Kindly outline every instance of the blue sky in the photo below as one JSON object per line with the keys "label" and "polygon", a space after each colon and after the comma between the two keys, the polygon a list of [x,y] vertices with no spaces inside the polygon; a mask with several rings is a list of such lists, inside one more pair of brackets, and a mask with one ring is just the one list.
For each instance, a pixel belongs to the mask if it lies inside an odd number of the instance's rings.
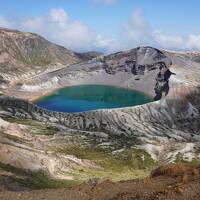
{"label": "blue sky", "polygon": [[0,0],[0,26],[38,33],[45,37],[51,41],[62,45],[68,48],[78,51],[99,50],[109,52],[133,48],[140,45],[148,45],[175,50],[200,50],[200,17],[199,13],[200,7],[200,1],[196,0],[191,1],[187,0],[170,0],[166,1],[156,0]]}

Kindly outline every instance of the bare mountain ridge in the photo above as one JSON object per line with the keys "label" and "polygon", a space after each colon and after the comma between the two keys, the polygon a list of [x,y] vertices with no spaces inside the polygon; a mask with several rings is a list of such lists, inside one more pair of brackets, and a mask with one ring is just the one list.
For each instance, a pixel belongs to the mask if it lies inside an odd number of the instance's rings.
{"label": "bare mountain ridge", "polygon": [[[60,68],[63,66],[69,65],[81,62],[95,57],[101,53],[90,52],[86,53],[77,53],[67,49],[65,47],[54,44],[48,41],[44,38],[34,33],[30,33],[22,32],[15,30],[0,28],[0,69],[1,79],[6,81],[10,81],[13,77],[17,77],[29,74],[39,74],[44,71],[48,69],[53,69]],[[8,76],[11,75],[11,77]]]}

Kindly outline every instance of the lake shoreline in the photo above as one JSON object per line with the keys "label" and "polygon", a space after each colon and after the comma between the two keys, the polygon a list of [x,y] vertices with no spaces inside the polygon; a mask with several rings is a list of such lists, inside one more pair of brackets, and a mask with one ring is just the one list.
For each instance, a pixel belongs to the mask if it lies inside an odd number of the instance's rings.
{"label": "lake shoreline", "polygon": [[48,95],[41,97],[34,101],[34,105],[35,104],[42,108],[47,109],[54,111],[61,112],[86,112],[91,110],[104,109],[112,109],[130,107],[144,104],[149,103],[153,101],[153,99],[147,95],[139,91],[132,90],[128,88],[106,85],[86,85],[80,85],[70,86],[58,89]]}

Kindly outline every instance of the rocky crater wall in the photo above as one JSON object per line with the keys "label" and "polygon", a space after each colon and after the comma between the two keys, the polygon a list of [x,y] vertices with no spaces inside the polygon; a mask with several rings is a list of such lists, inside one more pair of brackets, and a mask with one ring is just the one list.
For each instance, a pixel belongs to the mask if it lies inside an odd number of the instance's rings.
{"label": "rocky crater wall", "polygon": [[[111,135],[124,135],[128,137],[133,137],[153,139],[155,137],[159,138],[164,137],[174,138],[176,140],[199,140],[200,129],[194,125],[198,123],[200,110],[199,103],[199,96],[195,94],[200,94],[199,89],[192,90],[188,89],[188,93],[186,93],[179,98],[170,97],[172,94],[168,97],[160,101],[154,102],[148,104],[132,107],[119,109],[101,110],[79,113],[62,113],[49,111],[32,104],[25,100],[2,96],[0,98],[0,115],[9,115],[21,118],[27,118],[50,123],[56,123],[61,124],[69,128],[78,130],[95,131],[99,132],[100,131],[108,133]],[[176,95],[181,92],[177,90],[173,94]]]}
{"label": "rocky crater wall", "polygon": [[27,82],[19,84],[14,88],[9,89],[4,93],[17,97],[27,99],[34,99],[35,97],[41,96],[52,91],[66,86],[88,84],[94,84],[113,85],[139,91],[149,95],[156,100],[160,99],[164,96],[168,94],[170,77],[172,74],[169,68],[172,62],[170,58],[166,56],[160,51],[151,47],[140,47],[129,51],[117,53],[105,56],[100,56],[89,61],[77,64],[48,73],[42,75]]}

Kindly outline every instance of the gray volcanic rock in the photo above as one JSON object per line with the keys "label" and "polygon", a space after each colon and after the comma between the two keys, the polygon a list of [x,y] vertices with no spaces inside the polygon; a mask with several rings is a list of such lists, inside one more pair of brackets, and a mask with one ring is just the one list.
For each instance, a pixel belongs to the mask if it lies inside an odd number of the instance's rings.
{"label": "gray volcanic rock", "polygon": [[118,71],[126,71],[131,72],[135,75],[144,75],[144,72],[154,70],[156,66],[155,65],[160,62],[164,62],[168,67],[171,63],[171,60],[167,57],[159,50],[155,48],[149,47],[139,47],[128,51],[115,53],[104,57],[105,64],[105,68],[108,73],[114,73]]}
{"label": "gray volcanic rock", "polygon": [[76,54],[81,60],[86,61],[90,60],[99,56],[104,55],[102,53],[94,51],[90,51],[92,52],[80,53],[76,53]]}
{"label": "gray volcanic rock", "polygon": [[[146,76],[150,71],[159,70],[159,71],[156,77],[156,82],[154,90],[155,90],[155,94],[154,98],[155,100],[159,100],[162,98],[162,94],[164,91],[166,96],[167,95],[169,90],[169,84],[168,84],[170,76],[172,75],[168,67],[172,64],[172,62],[169,57],[166,57],[163,52],[157,49],[150,47],[139,47],[126,52],[120,52],[115,54],[109,55],[104,58],[104,63],[106,72],[110,74],[114,74],[121,71],[122,72],[127,72],[131,73],[136,76]],[[140,80],[141,79],[137,77],[136,80]]]}
{"label": "gray volcanic rock", "polygon": [[167,66],[166,67],[165,63],[161,62],[161,63],[156,64],[159,65],[159,70],[160,70],[158,74],[157,75],[156,80],[156,84],[154,89],[155,91],[156,97],[155,95],[154,100],[160,100],[162,98],[162,94],[165,93],[165,97],[168,94],[169,90],[169,80],[172,74],[175,75],[175,74],[171,72]]}
{"label": "gray volcanic rock", "polygon": [[156,97],[156,100],[161,98],[164,91],[166,95],[169,87],[168,83],[170,76],[170,71],[168,68],[171,63],[171,59],[163,53],[157,49],[150,47],[141,47],[126,51],[104,56],[99,56],[89,61],[84,62],[66,67],[59,70],[44,74],[34,79],[27,81],[15,88],[11,88],[7,91],[18,97],[29,98],[29,92],[32,100],[33,96],[40,96],[40,95],[65,86],[83,84],[102,84],[113,85],[127,88],[140,91],[146,93],[152,97]]}

